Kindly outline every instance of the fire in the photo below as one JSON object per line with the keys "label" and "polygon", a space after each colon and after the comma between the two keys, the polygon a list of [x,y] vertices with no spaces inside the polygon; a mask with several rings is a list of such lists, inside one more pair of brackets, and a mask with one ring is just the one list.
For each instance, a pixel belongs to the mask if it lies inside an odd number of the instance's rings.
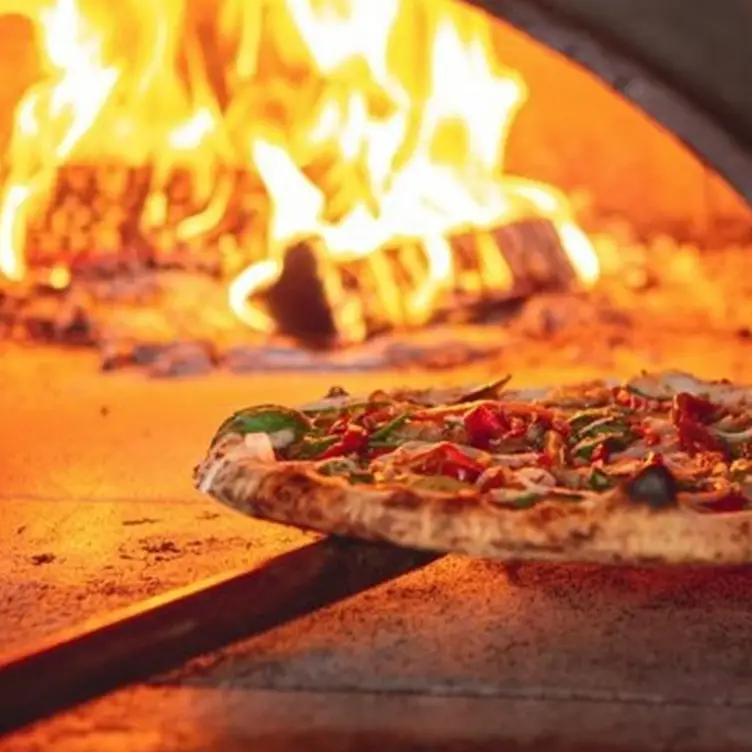
{"label": "fire", "polygon": [[[116,12],[103,0],[48,0],[11,7],[15,0],[0,0],[0,12],[25,12],[35,25],[46,76],[27,92],[17,107],[0,210],[0,274],[17,281],[26,275],[25,247],[29,216],[48,198],[60,166],[73,159],[111,157],[152,169],[140,227],[159,227],[168,212],[165,183],[174,166],[190,167],[207,202],[204,210],[181,221],[176,232],[178,240],[198,239],[219,225],[232,190],[218,176],[222,165],[255,171],[270,200],[265,247],[228,284],[229,305],[246,324],[259,331],[274,332],[275,323],[258,297],[280,277],[286,248],[301,238],[317,238],[325,254],[320,265],[323,286],[355,340],[363,336],[362,313],[336,277],[338,265],[366,257],[379,276],[380,250],[399,242],[419,243],[428,261],[421,282],[406,294],[379,284],[384,306],[395,325],[418,325],[428,320],[436,299],[450,287],[457,271],[450,238],[456,233],[493,228],[531,217],[547,217],[555,226],[568,257],[582,282],[591,283],[598,275],[598,261],[589,240],[574,222],[565,197],[546,186],[503,174],[506,135],[528,95],[522,78],[499,64],[491,39],[492,23],[483,13],[451,0],[269,0],[265,3],[223,0],[207,42],[207,19],[189,14],[187,0],[135,0]],[[502,284],[510,275],[500,254],[480,250],[488,259],[486,274]],[[67,270],[55,265],[55,285],[66,279]],[[129,37],[129,50],[118,46],[118,34]]]}

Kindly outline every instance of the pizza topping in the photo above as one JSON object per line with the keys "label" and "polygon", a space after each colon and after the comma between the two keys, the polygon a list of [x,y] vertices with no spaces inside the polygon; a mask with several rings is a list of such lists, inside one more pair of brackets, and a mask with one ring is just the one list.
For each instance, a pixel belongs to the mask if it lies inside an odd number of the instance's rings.
{"label": "pizza topping", "polygon": [[582,440],[591,437],[612,435],[619,434],[627,434],[630,430],[629,425],[619,416],[610,415],[594,420],[578,430],[576,437]]}
{"label": "pizza topping", "polygon": [[348,397],[349,393],[341,386],[332,386],[329,390],[325,396],[325,399],[328,399],[342,397]]}
{"label": "pizza topping", "polygon": [[456,402],[465,403],[483,400],[498,400],[500,392],[503,388],[511,379],[511,374],[502,378],[472,389],[463,394]]}
{"label": "pizza topping", "polygon": [[624,489],[627,496],[631,501],[644,504],[655,509],[667,507],[676,505],[677,500],[678,486],[676,479],[669,469],[663,464],[650,464],[643,468],[636,476],[626,483]]}
{"label": "pizza topping", "polygon": [[359,473],[361,469],[354,460],[346,458],[334,458],[322,462],[318,462],[315,466],[317,471],[323,475],[329,476],[342,475],[350,475],[354,473]]}
{"label": "pizza topping", "polygon": [[592,408],[606,405],[611,401],[612,395],[611,390],[604,381],[598,380],[575,385],[569,385],[558,387],[550,392],[546,399],[548,403],[561,407],[574,408]]}
{"label": "pizza topping", "polygon": [[379,429],[374,431],[370,436],[369,443],[370,446],[397,446],[399,442],[399,438],[397,435],[397,430],[407,423],[410,417],[409,414],[402,414],[387,423]]}
{"label": "pizza topping", "polygon": [[488,468],[481,474],[476,481],[476,486],[483,492],[491,490],[495,488],[501,488],[510,485],[514,480],[514,474],[508,469],[503,466],[496,465]]}
{"label": "pizza topping", "polygon": [[484,400],[471,403],[441,406],[429,408],[416,413],[414,417],[420,419],[437,419],[452,415],[457,415],[461,416],[481,405],[485,405],[495,411],[503,412],[507,416],[525,417],[532,420],[533,415],[543,419],[552,420],[555,416],[554,410],[538,404],[504,400],[498,401]]}
{"label": "pizza topping", "polygon": [[543,455],[549,460],[551,465],[555,465],[562,466],[566,464],[567,444],[562,434],[554,430],[545,431],[543,446]]}
{"label": "pizza topping", "polygon": [[613,414],[612,408],[592,408],[590,409],[577,411],[569,418],[568,423],[572,433],[576,435],[583,429],[600,420],[610,418]]}
{"label": "pizza topping", "polygon": [[246,434],[263,433],[269,436],[273,446],[277,449],[281,449],[300,439],[311,428],[311,424],[307,417],[298,411],[275,405],[266,405],[244,409],[236,412],[222,424],[215,435],[213,442],[230,433]]}
{"label": "pizza topping", "polygon": [[593,468],[588,478],[588,485],[592,490],[602,492],[610,489],[614,487],[614,481],[604,472],[598,468]]}
{"label": "pizza topping", "polygon": [[454,445],[447,442],[443,442],[419,454],[415,455],[410,459],[409,466],[412,472],[423,475],[444,475],[455,479],[459,481],[473,483],[479,478],[485,469],[484,465],[460,450]]}
{"label": "pizza topping", "polygon": [[467,412],[464,417],[463,424],[467,431],[470,445],[480,448],[487,448],[493,439],[502,437],[512,426],[503,414],[493,410],[488,403],[481,403]]}
{"label": "pizza topping", "polygon": [[338,436],[306,436],[297,444],[293,445],[287,449],[287,458],[297,460],[308,460],[320,458],[325,451],[338,442]]}
{"label": "pizza topping", "polygon": [[721,406],[716,405],[706,399],[685,392],[681,392],[674,397],[673,402],[672,411],[676,417],[674,418],[675,422],[686,420],[698,423],[706,424],[715,423],[725,414],[726,410]]}
{"label": "pizza topping", "polygon": [[706,451],[726,453],[726,448],[721,440],[705,426],[693,421],[687,414],[678,413],[675,417],[675,421],[678,431],[679,445],[682,450],[692,454]]}
{"label": "pizza topping", "polygon": [[665,378],[661,379],[652,374],[644,373],[641,376],[630,380],[623,388],[628,392],[636,396],[649,400],[670,400],[677,391],[673,387],[673,383]]}
{"label": "pizza topping", "polygon": [[748,478],[752,477],[752,460],[744,458],[746,459],[736,459],[733,461],[728,469],[729,478],[733,481],[740,482],[745,482]]}
{"label": "pizza topping", "polygon": [[344,476],[351,484],[371,484],[375,482],[375,477],[371,472],[360,467],[354,460],[345,458],[336,458],[316,464],[316,470],[321,474],[325,476]]}
{"label": "pizza topping", "polygon": [[351,397],[342,388],[333,388],[324,399],[299,411],[271,404],[237,411],[221,425],[211,445],[219,462],[250,457],[262,462],[289,461],[307,462],[319,474],[338,477],[352,484],[400,483],[415,489],[452,494],[481,495],[502,506],[523,510],[545,499],[576,500],[599,497],[619,485],[629,500],[657,509],[676,505],[679,495],[682,503],[704,512],[726,512],[752,509],[752,440],[752,412],[743,408],[747,397],[733,387],[697,382],[680,373],[667,378],[646,374],[618,388],[602,381],[551,390],[502,392],[508,378],[473,389],[445,389],[378,391],[365,400]]}
{"label": "pizza topping", "polygon": [[319,456],[320,459],[342,456],[348,454],[361,452],[367,447],[369,436],[367,430],[356,424],[350,423],[341,435],[339,440],[329,445]]}
{"label": "pizza topping", "polygon": [[600,460],[608,462],[612,454],[623,451],[628,448],[635,437],[633,433],[627,429],[622,432],[606,433],[588,437],[579,442],[572,450],[574,456],[585,462],[594,462]]}
{"label": "pizza topping", "polygon": [[527,509],[544,500],[546,497],[544,493],[525,491],[518,491],[506,489],[497,489],[490,492],[489,496],[492,501],[500,505],[514,509]]}
{"label": "pizza topping", "polygon": [[729,432],[716,429],[712,431],[715,436],[731,444],[740,444],[752,440],[752,428],[745,429],[747,430],[736,432]]}
{"label": "pizza topping", "polygon": [[489,492],[489,498],[498,505],[519,510],[530,508],[541,502],[553,500],[565,502],[580,502],[587,498],[585,494],[573,492],[562,489],[547,489],[543,492],[529,491],[519,491],[512,489],[497,489]]}

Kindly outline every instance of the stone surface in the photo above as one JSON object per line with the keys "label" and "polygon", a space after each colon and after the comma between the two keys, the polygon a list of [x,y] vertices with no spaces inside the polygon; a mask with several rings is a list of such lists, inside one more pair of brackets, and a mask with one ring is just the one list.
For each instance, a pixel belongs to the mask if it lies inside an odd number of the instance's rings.
{"label": "stone surface", "polygon": [[67,752],[117,752],[136,749],[140,752],[191,752],[257,750],[268,752],[329,752],[395,750],[437,752],[524,750],[540,752],[625,752],[629,750],[686,752],[745,751],[752,743],[747,709],[560,700],[443,698],[359,693],[281,692],[235,689],[169,687],[129,689],[53,721],[15,735],[0,743],[3,752],[33,752],[52,749]]}
{"label": "stone surface", "polygon": [[310,538],[294,530],[245,520],[197,496],[183,501],[107,501],[0,499],[0,652],[20,649],[36,640],[121,607],[213,575],[251,567]]}
{"label": "stone surface", "polygon": [[[513,567],[449,556],[427,568],[270,633],[193,662],[144,686],[126,690],[0,742],[0,749],[106,750],[111,749],[365,749],[388,745],[416,749],[515,748],[564,749],[711,749],[720,740],[724,749],[752,748],[752,694],[750,570],[649,570],[532,564]],[[93,356],[6,349],[0,362],[0,406],[4,422],[0,446],[0,645],[16,647],[92,616],[206,576],[255,563],[308,539],[302,533],[237,517],[191,490],[190,470],[220,419],[244,402],[297,401],[319,396],[331,384],[328,375],[240,378],[217,374],[205,379],[156,382],[135,374],[100,375]],[[346,385],[359,392],[395,376],[349,376]],[[526,364],[521,380],[550,381],[552,371]],[[480,369],[440,376],[448,381],[483,378],[489,374]],[[400,374],[399,382],[425,383],[425,374]],[[574,366],[560,369],[559,378],[580,376]]]}
{"label": "stone surface", "polygon": [[536,564],[508,565],[449,556],[428,567],[317,614],[189,665],[167,680],[202,685],[289,689],[364,690],[468,696],[638,701],[683,704],[752,706],[752,658],[749,651],[752,615],[747,596],[752,567],[721,571],[684,569],[658,570]]}

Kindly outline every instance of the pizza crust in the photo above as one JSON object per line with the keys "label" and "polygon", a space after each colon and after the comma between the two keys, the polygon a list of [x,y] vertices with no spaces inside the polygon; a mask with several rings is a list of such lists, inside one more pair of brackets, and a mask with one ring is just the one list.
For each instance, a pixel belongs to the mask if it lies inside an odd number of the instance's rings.
{"label": "pizza crust", "polygon": [[203,491],[245,515],[321,532],[385,542],[411,548],[509,560],[528,559],[612,563],[729,565],[752,562],[752,512],[704,514],[680,507],[656,510],[632,503],[616,491],[591,502],[563,503],[559,500],[542,501],[530,509],[512,510],[497,505],[472,491],[457,495],[413,490],[405,486],[371,487],[351,484],[344,479],[320,475],[307,463],[285,462],[267,463],[241,452],[242,437],[234,435],[221,440],[195,470],[196,485]]}

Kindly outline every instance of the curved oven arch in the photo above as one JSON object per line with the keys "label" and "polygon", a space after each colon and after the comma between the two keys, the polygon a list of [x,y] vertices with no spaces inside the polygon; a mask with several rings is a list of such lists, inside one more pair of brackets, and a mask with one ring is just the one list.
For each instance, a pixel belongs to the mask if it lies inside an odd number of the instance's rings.
{"label": "curved oven arch", "polygon": [[748,31],[752,26],[752,6],[742,0],[723,0],[714,4],[712,18],[704,12],[693,11],[680,0],[668,0],[658,3],[617,0],[605,4],[596,0],[469,0],[474,4],[587,69],[669,129],[692,151],[732,185],[748,202],[752,204],[752,99],[748,95],[752,55]]}

